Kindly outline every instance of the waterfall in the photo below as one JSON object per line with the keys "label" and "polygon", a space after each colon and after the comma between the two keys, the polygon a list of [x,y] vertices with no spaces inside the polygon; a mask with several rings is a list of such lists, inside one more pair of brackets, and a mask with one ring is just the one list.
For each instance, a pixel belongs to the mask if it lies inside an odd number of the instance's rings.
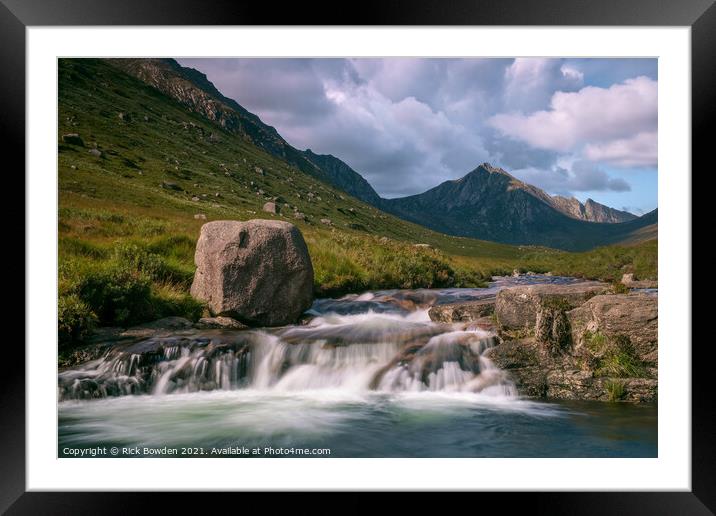
{"label": "waterfall", "polygon": [[305,326],[292,326],[276,330],[198,331],[191,335],[151,339],[130,345],[116,345],[102,358],[59,374],[58,390],[60,400],[97,398],[139,394],[162,395],[202,391],[246,389],[281,391],[302,391],[328,389],[359,392],[448,391],[484,392],[510,396],[516,395],[514,387],[505,374],[494,366],[483,354],[495,341],[495,336],[483,330],[430,322],[426,309],[404,313],[372,312],[343,315],[331,313],[316,317]]}

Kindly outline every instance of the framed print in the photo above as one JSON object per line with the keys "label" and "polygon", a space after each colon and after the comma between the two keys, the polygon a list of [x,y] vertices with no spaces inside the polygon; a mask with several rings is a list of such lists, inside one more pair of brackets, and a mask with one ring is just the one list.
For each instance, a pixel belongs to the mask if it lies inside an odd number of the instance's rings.
{"label": "framed print", "polygon": [[109,2],[2,2],[3,148],[25,193],[25,349],[7,345],[6,387],[2,393],[2,507],[11,513],[114,512],[143,507],[150,491],[457,491],[500,497],[521,491],[524,502],[549,514],[599,513],[710,514],[713,509],[713,411],[705,369],[710,365],[692,327],[692,171],[703,162],[712,107],[715,9],[710,1],[665,6],[658,2],[580,4],[561,2],[456,3],[446,10],[427,2],[396,4],[315,21],[309,7],[278,9],[221,2],[124,3],[121,10]]}

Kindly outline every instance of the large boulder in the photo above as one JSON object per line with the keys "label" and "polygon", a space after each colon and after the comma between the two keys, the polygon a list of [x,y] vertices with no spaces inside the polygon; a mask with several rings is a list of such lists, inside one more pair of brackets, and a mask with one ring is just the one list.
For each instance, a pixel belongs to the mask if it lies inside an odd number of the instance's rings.
{"label": "large boulder", "polygon": [[508,331],[521,330],[532,332],[535,328],[538,313],[546,305],[558,307],[564,311],[580,306],[593,296],[608,292],[610,286],[606,283],[596,282],[582,282],[568,285],[534,285],[506,288],[498,292],[495,305],[495,312],[498,323],[502,329]]}
{"label": "large boulder", "polygon": [[278,326],[296,322],[303,312],[311,306],[313,298],[313,269],[306,244],[299,230],[289,222],[264,220],[251,220],[246,222],[232,221],[213,221],[202,226],[195,254],[195,261],[197,268],[191,290],[194,297],[207,303],[210,310],[214,315],[230,317],[251,325]]}
{"label": "large boulder", "polygon": [[658,297],[646,294],[619,294],[617,295],[599,295],[592,298],[581,306],[566,313],[570,322],[573,342],[578,345],[586,344],[584,339],[595,334],[599,333],[608,338],[627,338],[633,346],[640,359],[650,365],[656,365],[658,352]]}

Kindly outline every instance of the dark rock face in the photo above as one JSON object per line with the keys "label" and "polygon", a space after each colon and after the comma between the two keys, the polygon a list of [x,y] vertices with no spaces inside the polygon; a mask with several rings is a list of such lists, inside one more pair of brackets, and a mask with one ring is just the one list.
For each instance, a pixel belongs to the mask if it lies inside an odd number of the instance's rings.
{"label": "dark rock face", "polygon": [[207,303],[213,314],[227,316],[251,325],[278,326],[296,322],[303,312],[310,307],[313,299],[313,270],[307,247],[299,230],[288,222],[264,220],[252,220],[247,222],[229,221],[215,221],[203,225],[197,245],[195,259],[197,269],[191,289],[194,297]]}
{"label": "dark rock face", "polygon": [[381,203],[381,199],[369,183],[362,176],[357,173],[341,160],[331,155],[318,155],[308,149],[303,153],[307,159],[331,177],[331,183],[351,195],[372,205],[377,206]]}
{"label": "dark rock face", "polygon": [[466,322],[475,321],[494,314],[495,303],[495,299],[486,299],[483,300],[437,305],[430,308],[429,315],[432,321],[444,323],[459,322]]}
{"label": "dark rock face", "polygon": [[542,306],[537,313],[535,325],[535,336],[536,340],[546,346],[549,351],[553,354],[558,354],[568,349],[571,342],[570,324],[564,309],[558,306]]}

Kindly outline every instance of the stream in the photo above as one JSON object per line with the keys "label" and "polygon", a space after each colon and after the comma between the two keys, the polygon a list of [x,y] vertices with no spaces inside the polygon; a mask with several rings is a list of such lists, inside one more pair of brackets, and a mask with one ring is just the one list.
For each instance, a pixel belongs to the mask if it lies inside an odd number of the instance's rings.
{"label": "stream", "polygon": [[576,282],[573,278],[537,275],[498,278],[485,289],[428,289],[377,291],[315,301],[305,324],[269,329],[233,330],[179,330],[171,334],[112,346],[103,357],[58,373],[58,456],[284,457],[295,456],[366,457],[657,457],[657,404],[539,401],[520,398],[507,373],[495,367],[483,353],[497,342],[491,330],[471,323],[442,324],[430,321],[428,310],[431,305],[487,298],[508,285]]}

